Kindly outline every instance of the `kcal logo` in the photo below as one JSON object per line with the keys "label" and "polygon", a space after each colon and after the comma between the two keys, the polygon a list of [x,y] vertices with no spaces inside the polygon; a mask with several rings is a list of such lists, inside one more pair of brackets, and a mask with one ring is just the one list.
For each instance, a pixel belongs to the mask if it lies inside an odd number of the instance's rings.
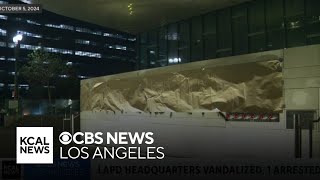
{"label": "kcal logo", "polygon": [[17,149],[16,155],[17,153],[17,164],[52,164],[53,162],[53,128],[51,127],[17,127],[16,136]]}

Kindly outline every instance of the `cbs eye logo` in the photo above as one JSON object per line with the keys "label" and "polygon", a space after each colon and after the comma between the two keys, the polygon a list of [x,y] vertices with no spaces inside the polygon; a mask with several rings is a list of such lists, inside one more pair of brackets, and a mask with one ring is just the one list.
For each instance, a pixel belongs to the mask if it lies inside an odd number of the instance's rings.
{"label": "cbs eye logo", "polygon": [[67,145],[71,143],[72,139],[72,135],[68,132],[62,132],[59,137],[60,142],[64,145]]}

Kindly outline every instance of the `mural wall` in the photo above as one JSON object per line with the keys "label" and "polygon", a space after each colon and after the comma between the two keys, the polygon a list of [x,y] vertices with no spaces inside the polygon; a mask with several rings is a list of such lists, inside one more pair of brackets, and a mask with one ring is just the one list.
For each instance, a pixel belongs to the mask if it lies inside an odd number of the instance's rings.
{"label": "mural wall", "polygon": [[166,67],[132,72],[89,79],[81,81],[81,111],[144,112],[210,112],[218,110],[225,112],[254,112],[258,113],[281,112],[284,106],[283,95],[283,78],[281,61],[270,59],[266,61],[253,62],[237,64],[218,64],[211,60],[178,65]]}

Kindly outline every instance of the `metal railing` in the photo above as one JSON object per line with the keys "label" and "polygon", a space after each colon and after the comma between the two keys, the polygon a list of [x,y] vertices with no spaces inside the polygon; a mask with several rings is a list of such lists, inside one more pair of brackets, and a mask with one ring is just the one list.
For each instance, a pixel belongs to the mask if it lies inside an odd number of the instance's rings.
{"label": "metal railing", "polygon": [[67,131],[65,123],[67,122],[65,121],[69,121],[70,129],[69,129],[71,134],[74,134],[75,128],[75,119],[79,117],[80,115],[81,114],[72,112],[72,107],[70,106],[65,108],[64,118],[62,120],[62,125],[63,131]]}

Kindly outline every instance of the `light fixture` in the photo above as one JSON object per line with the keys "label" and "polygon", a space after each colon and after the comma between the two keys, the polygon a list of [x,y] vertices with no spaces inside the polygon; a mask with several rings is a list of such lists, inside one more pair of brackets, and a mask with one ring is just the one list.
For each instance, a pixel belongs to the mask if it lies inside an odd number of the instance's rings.
{"label": "light fixture", "polygon": [[[18,92],[19,94],[18,79],[17,75],[18,69],[18,65],[17,63],[19,55],[18,50],[20,47],[19,40],[20,42],[23,38],[22,34],[17,34],[17,35],[13,37],[13,42],[17,45],[14,52],[15,57],[15,61],[14,68],[15,66],[14,82],[15,85],[14,88],[13,96],[15,100],[19,100],[19,97]],[[18,112],[18,108],[19,109],[18,107],[16,112]]]}
{"label": "light fixture", "polygon": [[133,13],[133,3],[131,3],[126,7],[128,7],[129,15],[132,15]]}
{"label": "light fixture", "polygon": [[17,34],[17,35],[13,37],[13,42],[17,44],[17,43],[23,39],[23,38],[22,34]]}
{"label": "light fixture", "polygon": [[181,62],[181,58],[169,58],[168,61],[170,63],[180,63]]}

